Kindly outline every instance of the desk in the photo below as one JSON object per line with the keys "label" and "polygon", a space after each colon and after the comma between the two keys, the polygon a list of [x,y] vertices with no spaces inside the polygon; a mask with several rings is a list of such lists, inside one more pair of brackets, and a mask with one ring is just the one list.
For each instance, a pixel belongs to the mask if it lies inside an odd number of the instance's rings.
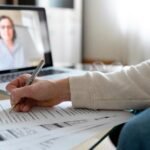
{"label": "desk", "polygon": [[5,96],[0,94],[0,100],[10,99],[9,98],[9,96]]}
{"label": "desk", "polygon": [[99,64],[93,63],[95,64],[77,64],[73,66],[75,67],[71,67],[79,70],[92,71],[99,71],[105,73],[117,71],[121,70],[123,67],[123,65],[119,64],[113,64],[107,65],[103,64]]}
{"label": "desk", "polygon": [[[111,130],[111,126],[110,128],[107,128],[97,134],[91,138],[87,140],[84,142],[83,142],[77,146],[72,149],[73,150],[86,150],[88,149],[93,145],[100,139],[110,130]],[[116,149],[112,143],[111,142],[109,138],[108,137],[102,141],[95,149],[96,150],[116,150]]]}
{"label": "desk", "polygon": [[[6,83],[0,83],[0,89],[5,90],[7,88],[5,88],[8,83],[9,82],[4,82]],[[0,94],[0,100],[9,99],[9,96],[7,96]]]}

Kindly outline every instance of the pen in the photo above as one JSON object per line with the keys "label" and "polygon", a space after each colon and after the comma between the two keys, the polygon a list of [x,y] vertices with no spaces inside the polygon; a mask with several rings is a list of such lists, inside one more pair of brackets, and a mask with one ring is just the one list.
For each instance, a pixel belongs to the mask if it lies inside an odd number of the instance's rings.
{"label": "pen", "polygon": [[[25,86],[30,85],[31,85],[36,77],[40,71],[44,64],[44,60],[42,59],[34,71],[31,76],[26,82]],[[17,103],[13,106],[12,107],[10,111],[11,112],[17,105],[17,104],[21,103],[19,102]]]}

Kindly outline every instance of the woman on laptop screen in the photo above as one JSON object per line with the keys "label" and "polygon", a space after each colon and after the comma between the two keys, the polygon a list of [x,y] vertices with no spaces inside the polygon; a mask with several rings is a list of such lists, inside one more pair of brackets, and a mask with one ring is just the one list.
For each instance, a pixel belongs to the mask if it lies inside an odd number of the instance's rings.
{"label": "woman on laptop screen", "polygon": [[4,70],[22,67],[25,65],[24,53],[23,48],[16,39],[16,34],[15,27],[13,21],[9,16],[3,16],[5,15],[1,16],[0,17],[0,70]]}

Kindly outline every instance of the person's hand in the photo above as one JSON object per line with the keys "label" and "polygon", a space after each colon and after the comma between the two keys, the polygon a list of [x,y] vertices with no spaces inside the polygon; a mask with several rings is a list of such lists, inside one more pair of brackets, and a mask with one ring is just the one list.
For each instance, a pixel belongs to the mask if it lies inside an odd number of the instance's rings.
{"label": "person's hand", "polygon": [[16,104],[17,104],[14,109],[16,111],[26,112],[30,110],[32,107],[36,106],[51,107],[60,103],[63,101],[71,99],[70,98],[69,79],[65,79],[53,81],[44,80],[36,79],[34,80],[33,84],[26,86],[25,85],[25,84],[27,80],[30,76],[29,74],[25,74],[10,82],[6,87],[6,89],[10,92],[11,96],[11,102],[12,106]]}

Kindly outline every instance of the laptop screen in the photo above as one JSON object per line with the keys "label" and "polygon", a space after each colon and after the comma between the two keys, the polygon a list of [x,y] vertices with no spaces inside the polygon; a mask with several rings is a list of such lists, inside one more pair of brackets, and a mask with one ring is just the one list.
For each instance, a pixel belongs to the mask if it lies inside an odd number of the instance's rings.
{"label": "laptop screen", "polygon": [[45,59],[45,67],[48,66],[52,66],[52,60],[49,41],[47,21],[46,18],[45,10],[44,8],[34,7],[17,7],[11,6],[3,7],[5,6],[0,6],[0,73],[4,71],[5,72],[10,72],[22,70],[26,70],[35,68],[41,59]]}

